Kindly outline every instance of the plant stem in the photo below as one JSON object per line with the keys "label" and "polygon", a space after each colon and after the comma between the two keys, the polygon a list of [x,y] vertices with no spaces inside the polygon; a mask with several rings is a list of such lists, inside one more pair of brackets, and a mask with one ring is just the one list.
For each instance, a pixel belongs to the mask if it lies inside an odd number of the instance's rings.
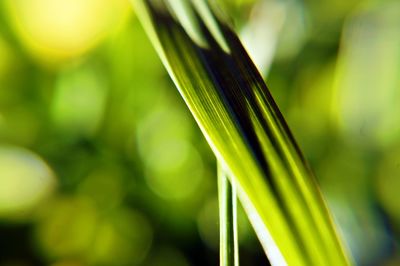
{"label": "plant stem", "polygon": [[234,184],[231,184],[226,172],[223,168],[219,162],[218,165],[218,177],[219,211],[220,233],[220,266],[239,266],[239,257],[237,231],[237,204],[236,189]]}

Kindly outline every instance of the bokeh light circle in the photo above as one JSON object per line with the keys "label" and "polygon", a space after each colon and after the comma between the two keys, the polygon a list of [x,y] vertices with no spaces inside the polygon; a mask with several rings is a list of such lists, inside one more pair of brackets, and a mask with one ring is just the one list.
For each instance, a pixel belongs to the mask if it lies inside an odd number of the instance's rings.
{"label": "bokeh light circle", "polygon": [[53,173],[45,162],[39,156],[28,150],[22,148],[10,146],[0,146],[0,217],[10,218],[15,217],[22,217],[29,214],[42,200],[51,194],[56,184],[56,180]]}
{"label": "bokeh light circle", "polygon": [[127,1],[121,0],[109,1],[105,0],[6,0],[5,5],[10,21],[22,43],[33,56],[45,61],[57,61],[76,57],[81,55],[97,45],[124,16],[126,13],[128,5]]}
{"label": "bokeh light circle", "polygon": [[146,159],[146,180],[150,188],[158,195],[163,198],[170,199],[183,199],[193,194],[200,184],[203,178],[204,166],[201,158],[197,151],[189,142],[181,140],[171,140],[161,144],[158,148],[153,150]]}

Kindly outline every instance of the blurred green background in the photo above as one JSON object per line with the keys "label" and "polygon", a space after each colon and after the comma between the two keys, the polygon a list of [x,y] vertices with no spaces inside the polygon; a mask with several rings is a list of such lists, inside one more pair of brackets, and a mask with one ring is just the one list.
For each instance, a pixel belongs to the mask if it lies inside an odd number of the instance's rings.
{"label": "blurred green background", "polygon": [[[127,0],[0,0],[0,266],[20,266],[43,265],[57,266],[126,265],[167,266],[218,265],[218,209],[215,159],[160,62]],[[260,70],[316,175],[342,235],[358,265],[400,265],[399,249],[400,231],[400,1],[319,0],[219,0]],[[242,265],[267,265],[267,260],[241,208],[239,218],[240,259]]]}

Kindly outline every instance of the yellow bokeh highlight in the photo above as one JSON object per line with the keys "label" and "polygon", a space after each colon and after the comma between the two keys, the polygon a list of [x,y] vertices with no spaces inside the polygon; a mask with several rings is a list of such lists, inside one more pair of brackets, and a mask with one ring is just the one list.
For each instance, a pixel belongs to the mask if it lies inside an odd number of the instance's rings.
{"label": "yellow bokeh highlight", "polygon": [[35,57],[47,62],[56,62],[82,55],[98,44],[125,17],[129,9],[126,0],[115,0],[113,1],[103,0],[5,0],[5,6],[11,23],[26,49]]}
{"label": "yellow bokeh highlight", "polygon": [[23,218],[27,216],[47,197],[53,192],[56,182],[54,175],[48,166],[39,156],[28,150],[19,147],[9,146],[0,146],[0,218],[8,219]]}

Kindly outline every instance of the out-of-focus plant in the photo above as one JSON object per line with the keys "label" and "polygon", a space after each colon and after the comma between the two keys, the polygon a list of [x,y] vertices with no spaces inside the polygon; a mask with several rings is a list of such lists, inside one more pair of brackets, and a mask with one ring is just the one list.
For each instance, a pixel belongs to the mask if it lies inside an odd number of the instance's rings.
{"label": "out-of-focus plant", "polygon": [[[237,218],[237,235],[241,265],[264,265],[269,264],[240,203],[235,213],[235,199],[225,176],[229,171],[220,171],[220,201],[221,231],[218,227],[218,203],[215,158],[179,94],[173,89],[173,85],[144,31],[128,0],[0,0],[0,265],[107,266],[136,265],[159,266],[217,265],[219,243],[223,261],[234,265],[238,260],[235,245],[235,214]],[[399,123],[399,25],[399,0],[340,0],[312,1],[290,0],[213,0],[227,14],[252,59],[267,81],[272,94],[314,171],[341,234],[357,265],[399,265],[400,202],[398,193],[400,152]],[[235,183],[232,189],[241,192]]]}

